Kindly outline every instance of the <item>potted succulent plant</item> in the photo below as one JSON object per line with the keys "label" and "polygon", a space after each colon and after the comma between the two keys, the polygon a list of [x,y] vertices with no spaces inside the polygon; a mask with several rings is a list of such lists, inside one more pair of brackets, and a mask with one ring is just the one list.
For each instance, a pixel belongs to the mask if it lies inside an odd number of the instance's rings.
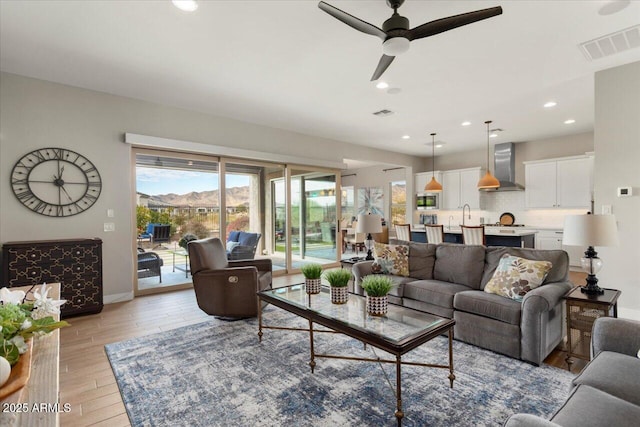
{"label": "potted succulent plant", "polygon": [[195,235],[190,233],[187,233],[179,240],[178,245],[184,249],[187,250],[188,246],[188,242],[196,240],[199,238]]}
{"label": "potted succulent plant", "polygon": [[301,267],[301,271],[305,278],[306,292],[310,294],[316,294],[320,293],[321,289],[321,285],[322,265],[315,263],[311,263],[305,265]]}
{"label": "potted succulent plant", "polygon": [[364,278],[361,286],[366,292],[367,296],[367,300],[366,304],[368,313],[374,316],[381,316],[386,314],[388,310],[388,294],[393,287],[393,282],[389,277],[382,275],[369,275]]}
{"label": "potted succulent plant", "polygon": [[330,288],[331,302],[337,304],[343,304],[347,302],[348,298],[348,283],[351,278],[351,272],[345,269],[337,269],[335,270],[327,271],[325,274],[325,279],[330,283]]}

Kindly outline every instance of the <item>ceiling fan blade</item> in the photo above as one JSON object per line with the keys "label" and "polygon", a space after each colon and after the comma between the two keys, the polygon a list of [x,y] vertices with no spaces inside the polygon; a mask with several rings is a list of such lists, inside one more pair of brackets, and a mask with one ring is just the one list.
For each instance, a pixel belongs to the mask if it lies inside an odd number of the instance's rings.
{"label": "ceiling fan blade", "polygon": [[412,29],[407,32],[407,38],[410,40],[414,40],[427,37],[479,21],[493,17],[502,14],[502,8],[500,6],[456,15],[432,21],[421,25]]}
{"label": "ceiling fan blade", "polygon": [[380,78],[382,75],[393,61],[395,58],[395,56],[388,56],[383,54],[378,64],[376,69],[373,74],[371,81],[374,81]]}
{"label": "ceiling fan blade", "polygon": [[387,36],[385,32],[381,29],[372,24],[366,22],[335,7],[328,4],[321,0],[317,6],[322,10],[339,20],[357,30],[367,34],[373,35],[385,40]]}

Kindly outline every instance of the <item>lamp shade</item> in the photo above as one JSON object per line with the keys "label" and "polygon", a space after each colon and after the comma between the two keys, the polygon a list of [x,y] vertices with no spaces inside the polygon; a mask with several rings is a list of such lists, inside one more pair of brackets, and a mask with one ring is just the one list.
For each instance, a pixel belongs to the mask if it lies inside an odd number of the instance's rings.
{"label": "lamp shade", "polygon": [[596,215],[586,214],[584,215],[569,215],[565,216],[563,235],[563,245],[586,246],[618,246],[618,234],[615,217],[612,215]]}
{"label": "lamp shade", "polygon": [[374,214],[368,214],[370,215],[362,214],[358,214],[358,220],[356,230],[357,233],[382,233],[382,219],[380,215]]}
{"label": "lamp shade", "polygon": [[443,188],[441,184],[434,178],[436,177],[432,177],[431,181],[424,187],[424,190],[428,192],[441,192]]}

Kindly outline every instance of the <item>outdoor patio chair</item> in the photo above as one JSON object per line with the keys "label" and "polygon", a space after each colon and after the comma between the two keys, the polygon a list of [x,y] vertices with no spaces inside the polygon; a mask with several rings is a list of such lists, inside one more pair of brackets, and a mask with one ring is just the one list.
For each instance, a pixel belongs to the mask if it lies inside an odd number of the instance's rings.
{"label": "outdoor patio chair", "polygon": [[159,282],[162,283],[161,268],[163,264],[162,258],[157,254],[153,252],[146,252],[143,248],[138,247],[137,272],[138,278],[145,278],[159,276]]}
{"label": "outdoor patio chair", "polygon": [[221,240],[217,238],[209,238],[189,242],[188,247],[191,273],[198,306],[208,314],[227,319],[253,317],[257,315],[258,303],[256,292],[272,288],[272,263],[270,259],[262,259],[235,261],[228,261],[225,248]]}
{"label": "outdoor patio chair", "polygon": [[261,233],[252,233],[241,231],[231,231],[227,238],[226,252],[229,260],[235,260],[254,259],[258,244],[261,237]]}
{"label": "outdoor patio chair", "polygon": [[151,242],[154,248],[160,247],[162,243],[166,243],[170,241],[171,229],[171,224],[154,224],[153,230],[153,234],[151,238]]}

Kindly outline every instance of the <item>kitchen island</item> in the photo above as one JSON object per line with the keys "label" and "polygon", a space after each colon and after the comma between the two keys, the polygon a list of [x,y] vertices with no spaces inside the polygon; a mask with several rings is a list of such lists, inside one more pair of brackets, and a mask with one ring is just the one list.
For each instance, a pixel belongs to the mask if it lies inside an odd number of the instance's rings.
{"label": "kitchen island", "polygon": [[[535,235],[537,231],[533,230],[528,230],[515,227],[485,227],[486,246],[506,246],[513,247],[534,248],[535,244]],[[448,243],[462,243],[462,232],[460,227],[450,227],[444,226],[444,241]],[[414,227],[411,232],[411,241],[426,243],[426,234],[423,228]]]}

